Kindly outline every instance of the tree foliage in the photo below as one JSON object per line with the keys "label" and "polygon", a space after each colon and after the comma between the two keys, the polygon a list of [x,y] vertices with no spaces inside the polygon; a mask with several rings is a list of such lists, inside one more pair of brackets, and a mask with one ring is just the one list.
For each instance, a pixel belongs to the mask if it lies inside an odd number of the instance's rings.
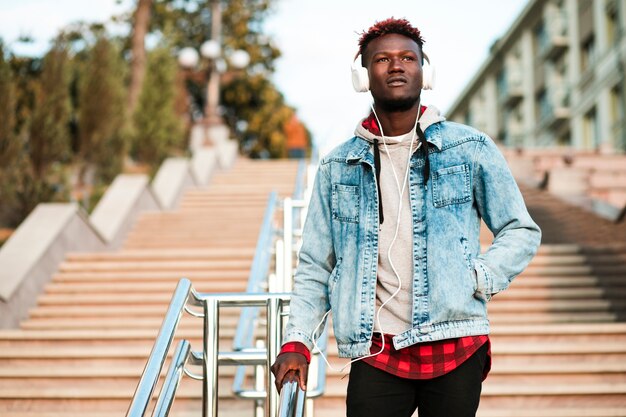
{"label": "tree foliage", "polygon": [[4,120],[1,141],[2,145],[0,175],[2,202],[0,209],[0,219],[6,225],[17,225],[39,202],[54,201],[65,196],[67,190],[63,187],[65,175],[58,162],[68,159],[68,124],[69,120],[68,61],[67,52],[57,45],[50,50],[42,60],[11,56],[9,67],[3,52],[0,67],[0,94],[6,94],[7,99],[0,107],[0,119]]}
{"label": "tree foliage", "polygon": [[15,131],[16,121],[16,116],[15,112],[16,106],[16,95],[14,79],[11,68],[5,57],[4,46],[0,40],[0,96],[2,99],[0,101],[0,168],[5,167],[13,160],[19,152],[19,142]]}
{"label": "tree foliage", "polygon": [[177,75],[177,64],[168,47],[158,47],[149,53],[147,71],[138,105],[133,117],[133,132],[132,154],[138,161],[148,163],[155,167],[163,161],[173,150],[178,149],[183,141],[183,127],[182,122],[176,111],[177,87],[176,79]]}
{"label": "tree foliage", "polygon": [[63,44],[56,44],[44,57],[41,76],[35,86],[35,105],[30,125],[29,144],[28,152],[34,175],[38,180],[45,180],[50,166],[54,163],[69,159],[70,143],[69,127],[71,108],[69,93],[70,73],[68,53]]}
{"label": "tree foliage", "polygon": [[[275,60],[281,55],[269,36],[264,33],[263,23],[272,10],[273,0],[231,0],[223,3],[222,30],[223,53],[227,57],[233,50],[243,49],[250,55],[250,64],[245,71],[229,69],[222,77],[221,100],[222,113],[226,121],[234,131],[239,133],[240,147],[242,151],[254,157],[286,157],[285,139],[285,126],[295,111],[286,104],[282,95],[270,80],[271,73],[275,70]],[[180,48],[189,46],[197,48],[210,37],[211,29],[210,0],[156,0],[151,29],[153,33],[163,33],[167,27],[168,40],[176,47]],[[194,109],[203,109],[205,104],[205,86],[209,69],[208,62],[204,62],[196,74],[187,79],[187,88],[193,99]],[[242,132],[238,126],[245,126]]]}
{"label": "tree foliage", "polygon": [[95,170],[97,178],[105,182],[111,181],[122,169],[125,154],[127,150],[125,124],[125,90],[124,81],[125,77],[124,64],[117,48],[107,37],[100,35],[93,46],[87,50],[86,60],[81,69],[78,90],[78,156],[82,167],[80,176],[83,183],[87,180],[89,170]]}

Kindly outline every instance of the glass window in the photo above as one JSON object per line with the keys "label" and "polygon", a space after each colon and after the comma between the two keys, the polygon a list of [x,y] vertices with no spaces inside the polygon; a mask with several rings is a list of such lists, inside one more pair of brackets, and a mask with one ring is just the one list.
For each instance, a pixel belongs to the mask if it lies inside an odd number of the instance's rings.
{"label": "glass window", "polygon": [[595,40],[593,36],[589,36],[586,41],[582,42],[581,59],[581,69],[583,72],[592,67],[595,56]]}
{"label": "glass window", "polygon": [[537,97],[538,107],[537,105],[538,115],[537,120],[543,121],[550,117],[553,113],[552,108],[547,91],[545,88],[538,93]]}
{"label": "glass window", "polygon": [[619,39],[620,27],[618,12],[616,8],[609,8],[606,12],[606,19],[607,41],[608,47],[614,47]]}
{"label": "glass window", "polygon": [[586,149],[597,149],[599,145],[598,125],[597,120],[595,107],[584,116],[583,121],[583,144]]}
{"label": "glass window", "polygon": [[544,22],[542,21],[535,27],[534,34],[534,41],[535,51],[536,55],[540,55],[547,47],[549,42],[548,35]]}

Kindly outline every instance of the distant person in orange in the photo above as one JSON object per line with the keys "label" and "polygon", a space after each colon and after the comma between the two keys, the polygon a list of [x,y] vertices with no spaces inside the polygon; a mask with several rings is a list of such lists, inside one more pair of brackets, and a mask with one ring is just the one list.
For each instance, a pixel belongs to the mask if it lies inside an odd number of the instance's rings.
{"label": "distant person in orange", "polygon": [[[446,121],[435,107],[421,104],[421,91],[434,85],[434,76],[422,48],[424,42],[419,30],[403,19],[388,19],[377,23],[361,36],[358,47],[363,66],[353,65],[353,84],[357,91],[370,91],[374,101],[371,113],[357,124],[355,136],[337,147],[321,160],[310,202],[296,274],[290,316],[282,349],[272,368],[278,390],[285,381],[297,381],[305,390],[310,356],[328,314],[332,311],[334,332],[340,357],[352,358],[347,395],[347,416],[411,416],[417,408],[420,417],[472,417],[477,413],[482,385],[491,365],[487,303],[493,295],[507,288],[512,279],[526,267],[538,249],[542,232],[529,215],[520,192],[501,153],[490,138],[471,127]],[[495,235],[489,250],[481,255],[479,237],[481,218]]]}

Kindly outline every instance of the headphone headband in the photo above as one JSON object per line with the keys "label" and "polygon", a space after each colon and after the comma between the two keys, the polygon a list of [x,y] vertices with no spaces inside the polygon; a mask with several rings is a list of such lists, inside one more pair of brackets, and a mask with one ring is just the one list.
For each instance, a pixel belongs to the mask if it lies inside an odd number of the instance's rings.
{"label": "headphone headband", "polygon": [[[363,54],[358,50],[351,65],[352,75],[352,80],[353,86],[356,92],[365,92],[369,91],[369,76],[367,68],[363,66],[358,66],[356,62],[359,56]],[[427,54],[422,51],[422,56],[425,62],[422,67],[423,76],[422,79],[422,90],[433,90],[435,83],[435,72],[434,67],[431,63]]]}

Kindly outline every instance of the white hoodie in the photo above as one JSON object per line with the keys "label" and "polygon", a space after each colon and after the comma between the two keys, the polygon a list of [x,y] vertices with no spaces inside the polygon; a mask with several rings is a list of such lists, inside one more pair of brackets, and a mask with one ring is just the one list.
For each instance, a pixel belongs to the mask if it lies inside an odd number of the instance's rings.
{"label": "white hoodie", "polygon": [[[382,199],[380,207],[384,208],[384,222],[380,224],[378,265],[376,299],[377,311],[382,304],[390,298],[400,284],[400,292],[380,311],[380,327],[378,322],[374,322],[374,331],[394,335],[399,334],[411,328],[413,261],[412,251],[413,247],[413,240],[409,185],[407,179],[401,201],[400,192],[407,174],[407,165],[411,143],[413,142],[411,154],[421,147],[416,132],[409,132],[397,137],[377,136],[362,126],[364,119],[356,126],[355,135],[372,143],[378,138],[381,157],[380,177],[379,184]],[[431,125],[446,120],[434,106],[428,106],[418,121],[423,132]],[[399,223],[397,239],[393,242],[398,221]],[[400,279],[400,283],[392,267],[392,262]],[[399,202],[402,201],[400,216],[398,216]],[[395,171],[398,183],[393,173],[392,164]],[[388,256],[391,243],[391,258]]]}

